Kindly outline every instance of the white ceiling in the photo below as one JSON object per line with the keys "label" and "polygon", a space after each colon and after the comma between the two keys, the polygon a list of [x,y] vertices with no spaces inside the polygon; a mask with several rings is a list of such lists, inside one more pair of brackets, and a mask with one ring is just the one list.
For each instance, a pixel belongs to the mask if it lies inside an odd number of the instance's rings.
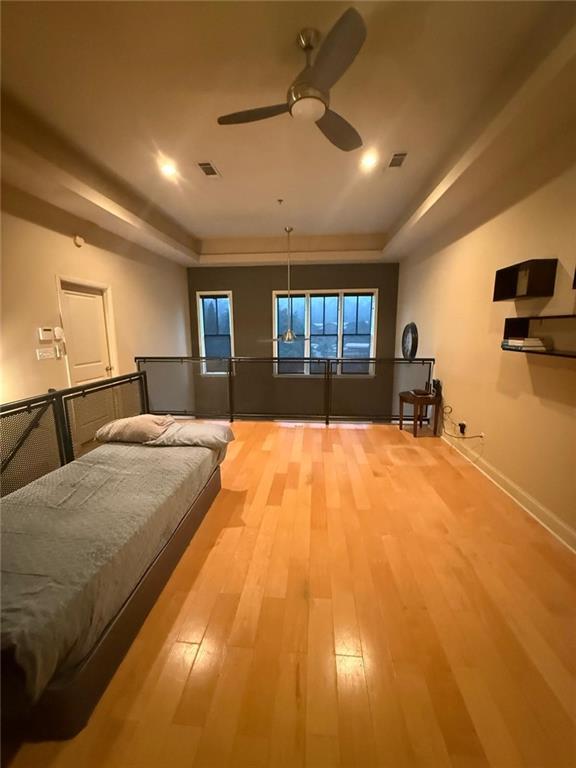
{"label": "white ceiling", "polygon": [[[369,177],[358,172],[359,153],[344,153],[331,146],[313,125],[298,123],[287,115],[245,126],[217,126],[218,114],[279,102],[304,61],[294,39],[302,26],[315,26],[324,34],[349,4],[326,2],[3,2],[2,7],[2,78],[5,89],[108,171],[117,175],[197,238],[263,237],[278,234],[287,219],[301,235],[385,233],[396,229],[476,124],[504,80],[512,76],[520,60],[530,66],[530,55],[542,56],[547,33],[573,12],[572,3],[524,2],[354,3],[367,21],[368,39],[358,58],[332,93],[332,107],[352,122],[362,135],[366,147],[376,147],[385,163],[394,151],[409,152],[403,169],[379,169]],[[176,186],[160,177],[154,160],[158,149],[175,159],[184,179]],[[215,164],[223,178],[206,180],[194,164],[207,160]],[[281,214],[275,201],[279,196],[287,201]]]}

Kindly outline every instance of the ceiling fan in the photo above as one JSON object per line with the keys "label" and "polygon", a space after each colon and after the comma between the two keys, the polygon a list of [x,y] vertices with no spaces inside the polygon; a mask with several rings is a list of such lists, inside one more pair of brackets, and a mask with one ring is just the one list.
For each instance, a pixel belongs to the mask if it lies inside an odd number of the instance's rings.
{"label": "ceiling fan", "polygon": [[287,290],[288,312],[288,326],[284,332],[273,338],[269,339],[259,339],[261,343],[279,342],[288,343],[292,343],[298,340],[308,340],[307,337],[298,336],[291,327],[292,319],[292,306],[291,283],[291,234],[294,229],[290,226],[286,226],[284,229],[287,239]]}
{"label": "ceiling fan", "polygon": [[362,139],[354,127],[338,114],[329,108],[330,90],[351,65],[366,39],[366,28],[364,20],[356,9],[350,8],[339,18],[323,41],[313,63],[311,59],[312,52],[316,47],[320,38],[319,31],[307,27],[298,34],[297,42],[306,54],[306,65],[290,86],[287,93],[287,102],[237,112],[218,117],[218,125],[249,123],[287,113],[296,119],[314,122],[330,142],[343,151],[349,151],[362,147]]}

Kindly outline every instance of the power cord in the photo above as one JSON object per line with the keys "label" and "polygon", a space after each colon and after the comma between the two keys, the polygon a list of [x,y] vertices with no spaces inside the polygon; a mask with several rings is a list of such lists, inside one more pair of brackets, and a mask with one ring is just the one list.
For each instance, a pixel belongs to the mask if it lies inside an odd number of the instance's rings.
{"label": "power cord", "polygon": [[444,433],[452,438],[465,440],[474,439],[485,439],[485,434],[481,433],[473,435],[454,434],[445,428],[445,422],[448,421],[457,429],[459,424],[449,417],[453,410],[451,405],[445,405],[442,410],[442,414],[443,420],[442,429]]}

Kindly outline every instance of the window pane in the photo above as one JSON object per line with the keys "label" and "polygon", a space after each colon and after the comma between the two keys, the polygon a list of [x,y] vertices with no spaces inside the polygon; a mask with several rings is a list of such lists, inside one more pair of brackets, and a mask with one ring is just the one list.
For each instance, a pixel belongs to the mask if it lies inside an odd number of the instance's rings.
{"label": "window pane", "polygon": [[278,356],[284,358],[293,358],[304,357],[304,339],[297,339],[296,341],[290,342],[278,342]]}
{"label": "window pane", "polygon": [[372,310],[373,296],[369,295],[360,295],[358,298],[358,324],[357,333],[371,334],[371,328]]}
{"label": "window pane", "polygon": [[[366,335],[354,335],[350,336],[344,336],[343,341],[343,357],[348,358],[364,358],[370,356],[370,343],[371,337]],[[370,366],[369,362],[363,363],[358,363],[343,363],[341,367],[341,373],[349,375],[353,375],[368,374]]]}
{"label": "window pane", "polygon": [[334,358],[337,357],[338,336],[334,335],[326,335],[324,336],[312,336],[310,342],[310,357]]}
{"label": "window pane", "polygon": [[324,332],[328,334],[337,334],[338,330],[338,310],[339,296],[327,296],[325,299],[325,327]]}
{"label": "window pane", "polygon": [[220,297],[217,299],[218,321],[218,334],[230,334],[230,322],[229,301],[228,297]]}
{"label": "window pane", "polygon": [[277,324],[276,335],[280,335],[286,331],[289,327],[299,336],[305,337],[305,296],[292,296],[291,300],[292,308],[292,317],[290,322],[288,310],[288,300],[286,296],[277,297]]}
{"label": "window pane", "polygon": [[357,358],[370,357],[370,345],[371,337],[368,335],[345,335],[343,338],[343,357],[350,358]]}
{"label": "window pane", "polygon": [[[300,339],[293,342],[278,342],[278,357],[285,359],[288,358],[302,358],[304,355],[304,339]],[[305,362],[293,362],[295,363],[281,362],[278,363],[278,373],[285,374],[290,373],[295,374],[303,374],[305,371]]]}
{"label": "window pane", "polygon": [[310,301],[311,311],[311,323],[310,328],[311,334],[324,334],[324,296],[312,296]]}
{"label": "window pane", "polygon": [[277,325],[275,335],[277,336],[285,332],[289,328],[288,307],[287,299],[278,296],[277,301]]}
{"label": "window pane", "polygon": [[[205,356],[211,358],[230,357],[231,353],[230,336],[205,336]],[[215,360],[205,362],[205,372],[210,373],[228,373],[228,364],[226,360],[221,361]]]}
{"label": "window pane", "polygon": [[[312,336],[310,343],[310,356],[313,358],[337,358],[338,340],[337,335],[325,335],[323,336]],[[326,366],[322,363],[315,364],[311,362],[310,367],[310,373],[316,375],[324,375]]]}
{"label": "window pane", "polygon": [[216,299],[212,298],[202,298],[204,334],[217,334],[218,332],[217,320]]}
{"label": "window pane", "polygon": [[299,336],[305,337],[305,308],[306,304],[305,297],[302,296],[298,297],[292,297],[292,330]]}
{"label": "window pane", "polygon": [[231,351],[230,336],[226,335],[227,336],[205,336],[205,357],[230,357]]}
{"label": "window pane", "polygon": [[357,296],[344,296],[343,327],[344,333],[352,334],[357,332],[356,325]]}

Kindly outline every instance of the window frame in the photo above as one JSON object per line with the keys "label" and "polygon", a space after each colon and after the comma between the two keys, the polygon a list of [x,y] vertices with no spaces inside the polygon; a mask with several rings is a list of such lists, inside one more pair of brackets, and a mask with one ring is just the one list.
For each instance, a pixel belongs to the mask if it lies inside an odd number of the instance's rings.
{"label": "window frame", "polygon": [[[200,357],[206,358],[203,307],[203,298],[210,298],[227,297],[229,301],[230,327],[230,341],[231,357],[235,357],[234,332],[234,324],[233,295],[231,290],[211,291],[196,291],[197,316]],[[201,374],[207,376],[223,376],[228,375],[226,371],[208,371],[206,360],[201,363]]]}
{"label": "window frame", "polygon": [[[339,300],[338,307],[337,336],[337,353],[338,359],[342,359],[344,330],[343,325],[344,295],[373,295],[371,326],[370,358],[375,358],[376,354],[377,340],[378,301],[379,299],[378,288],[347,288],[345,289],[316,289],[304,290],[298,289],[290,292],[292,296],[305,296],[305,325],[304,358],[310,358],[311,297],[315,295],[332,296],[337,296]],[[272,321],[273,357],[278,359],[277,297],[287,297],[287,289],[272,291]],[[319,377],[323,374],[310,373],[310,362],[304,363],[304,373],[279,373],[278,368],[278,363],[274,362],[274,376],[299,378],[306,377]],[[375,373],[375,365],[371,362],[368,373],[342,373],[339,369],[334,374],[341,378],[373,377]],[[359,361],[363,358],[350,358],[350,362]],[[338,369],[342,368],[339,364]]]}

